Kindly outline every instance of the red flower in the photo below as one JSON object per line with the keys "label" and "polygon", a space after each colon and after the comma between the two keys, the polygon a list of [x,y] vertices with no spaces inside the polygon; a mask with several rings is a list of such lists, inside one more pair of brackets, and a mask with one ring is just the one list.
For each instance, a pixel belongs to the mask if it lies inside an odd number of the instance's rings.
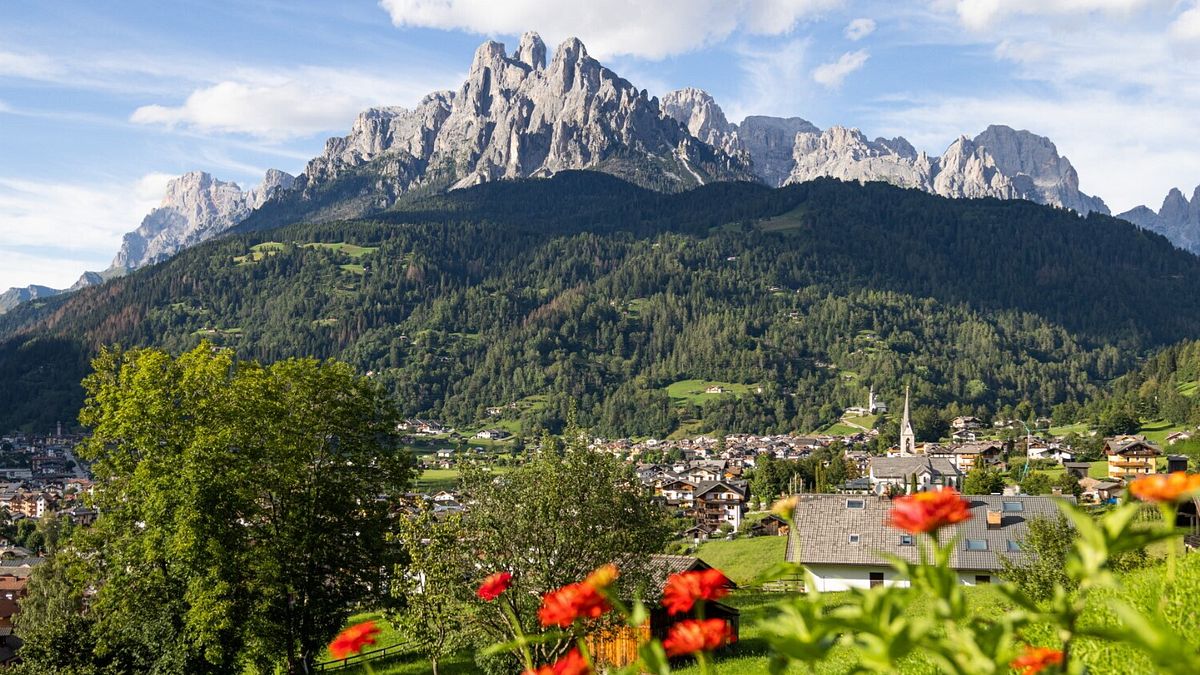
{"label": "red flower", "polygon": [[593,672],[578,649],[573,649],[554,663],[549,665],[545,665],[535,670],[527,670],[521,675],[587,675]]}
{"label": "red flower", "polygon": [[477,596],[484,601],[491,601],[497,598],[511,586],[512,574],[508,572],[497,572],[487,577],[480,585],[477,590]]}
{"label": "red flower", "polygon": [[375,636],[381,633],[381,629],[376,626],[374,621],[366,621],[344,629],[329,645],[329,650],[334,659],[343,659],[361,652],[365,647],[376,643]]}
{"label": "red flower", "polygon": [[1046,647],[1035,647],[1027,646],[1023,654],[1011,663],[1012,668],[1020,670],[1021,675],[1034,675],[1051,666],[1061,665],[1064,657],[1062,651]]}
{"label": "red flower", "polygon": [[610,564],[601,567],[589,575],[584,581],[568,585],[544,595],[538,614],[543,627],[556,626],[567,628],[578,618],[598,618],[612,609],[603,592],[614,582],[618,575],[617,568]]}
{"label": "red flower", "polygon": [[953,488],[946,487],[934,491],[920,492],[895,499],[890,514],[890,525],[914,534],[935,532],[945,526],[955,524],[971,518],[969,503]]}
{"label": "red flower", "polygon": [[680,573],[669,576],[664,589],[662,603],[670,615],[681,614],[689,611],[697,600],[716,600],[728,594],[729,579],[720,570],[710,569],[706,570]]}
{"label": "red flower", "polygon": [[1132,481],[1129,486],[1130,492],[1139,499],[1146,502],[1175,503],[1191,496],[1200,491],[1200,474],[1189,474],[1184,471],[1178,471],[1167,475],[1159,474],[1145,476]]}
{"label": "red flower", "polygon": [[688,620],[677,623],[669,629],[667,638],[662,642],[668,656],[674,657],[701,651],[710,651],[737,640],[732,633],[729,623],[722,619],[709,619],[705,620]]}
{"label": "red flower", "polygon": [[594,586],[582,582],[565,586],[544,596],[538,613],[540,622],[544,627],[557,626],[564,628],[569,627],[577,618],[597,618],[612,609],[607,600]]}

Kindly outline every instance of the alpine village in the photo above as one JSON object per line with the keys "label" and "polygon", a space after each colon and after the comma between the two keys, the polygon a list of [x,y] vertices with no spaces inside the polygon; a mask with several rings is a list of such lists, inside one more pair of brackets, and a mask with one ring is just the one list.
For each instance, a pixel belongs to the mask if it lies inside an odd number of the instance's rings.
{"label": "alpine village", "polygon": [[[251,190],[199,169],[165,178],[148,214],[129,223],[112,264],[68,287],[16,286],[0,296],[0,671],[74,675],[655,673],[1200,673],[1200,218],[1200,196],[1173,191],[1161,208],[1113,214],[1049,137],[997,123],[932,155],[901,137],[871,140],[856,128],[751,113],[735,124],[705,89],[645,90],[632,81],[677,82],[685,72],[614,47],[600,10],[577,31],[597,37],[603,62],[549,18],[569,11],[544,7],[557,47],[533,32],[465,28],[466,35],[516,35],[461,51],[463,34],[434,23],[470,4],[481,23],[516,4],[383,2],[359,8],[383,27],[446,35],[458,87],[384,101],[342,121],[317,156],[274,155],[297,174],[271,168]],[[0,125],[18,124],[21,95],[43,71],[21,71],[0,47]],[[198,143],[213,129],[187,119],[225,84],[197,91],[179,108],[141,106],[127,124],[173,113]],[[0,176],[0,230],[24,223],[4,202],[22,188]],[[762,1],[720,8],[749,36]],[[833,33],[854,43],[886,25],[859,18]],[[7,154],[33,151],[0,131]]]}

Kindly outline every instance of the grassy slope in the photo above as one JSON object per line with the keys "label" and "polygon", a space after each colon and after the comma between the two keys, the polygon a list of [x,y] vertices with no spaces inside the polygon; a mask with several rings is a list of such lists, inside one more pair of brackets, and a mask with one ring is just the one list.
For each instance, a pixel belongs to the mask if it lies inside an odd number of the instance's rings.
{"label": "grassy slope", "polygon": [[783,561],[786,547],[786,537],[772,536],[741,538],[730,541],[719,540],[704,542],[694,555],[722,571],[737,584],[743,585],[765,572],[771,565]]}

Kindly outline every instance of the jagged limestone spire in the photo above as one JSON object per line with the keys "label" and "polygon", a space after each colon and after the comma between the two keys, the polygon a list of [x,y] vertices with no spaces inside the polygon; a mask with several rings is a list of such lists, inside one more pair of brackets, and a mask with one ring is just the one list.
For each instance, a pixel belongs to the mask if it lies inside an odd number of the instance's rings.
{"label": "jagged limestone spire", "polygon": [[911,424],[910,409],[910,390],[906,385],[905,397],[905,401],[900,428],[900,444],[899,448],[901,456],[915,455],[915,435]]}

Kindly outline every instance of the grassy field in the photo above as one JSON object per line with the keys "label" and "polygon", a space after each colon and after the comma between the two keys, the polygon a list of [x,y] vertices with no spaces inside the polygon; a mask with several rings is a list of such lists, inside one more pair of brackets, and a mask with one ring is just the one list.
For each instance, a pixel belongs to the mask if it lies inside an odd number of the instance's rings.
{"label": "grassy field", "polygon": [[456,469],[425,469],[416,481],[415,490],[422,492],[434,492],[444,490],[453,490],[457,487],[461,472]]}
{"label": "grassy field", "polygon": [[[674,382],[666,387],[667,394],[678,404],[689,403],[700,405],[709,400],[715,399],[725,395],[731,394],[739,396],[748,394],[755,385],[749,385],[726,382],[693,379]],[[715,386],[722,387],[725,391],[721,393],[706,393],[706,389]]]}
{"label": "grassy field", "polygon": [[1186,425],[1172,425],[1168,420],[1155,420],[1151,421],[1143,421],[1142,425],[1138,433],[1144,435],[1148,440],[1161,445],[1165,445],[1166,441],[1166,436],[1172,433],[1184,430],[1188,428]]}
{"label": "grassy field", "polygon": [[694,555],[710,565],[723,571],[732,580],[741,586],[759,576],[776,563],[783,561],[786,547],[786,537],[776,536],[765,536],[750,538],[740,538],[730,541],[718,540],[703,542]]}
{"label": "grassy field", "polygon": [[379,247],[366,247],[343,242],[335,243],[309,243],[303,245],[307,248],[328,250],[346,255],[352,258],[360,258],[366,255],[377,251]]}
{"label": "grassy field", "polygon": [[1080,434],[1085,434],[1089,431],[1088,426],[1084,423],[1076,423],[1076,424],[1053,427],[1053,426],[1049,429],[1049,433],[1055,436],[1065,436],[1073,433]]}

